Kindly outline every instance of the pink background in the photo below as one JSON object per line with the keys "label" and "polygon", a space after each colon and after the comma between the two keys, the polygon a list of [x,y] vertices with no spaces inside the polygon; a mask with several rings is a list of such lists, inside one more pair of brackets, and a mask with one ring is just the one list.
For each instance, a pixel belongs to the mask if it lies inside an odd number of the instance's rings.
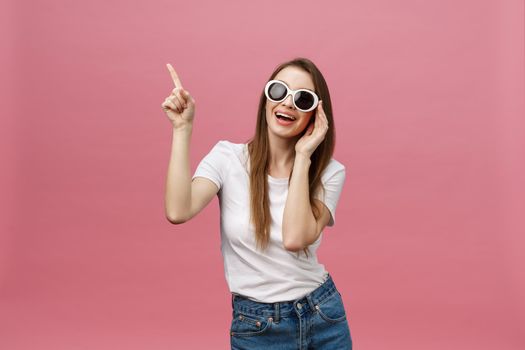
{"label": "pink background", "polygon": [[0,131],[0,194],[0,349],[228,349],[231,300],[224,276],[220,247],[218,202],[216,198],[197,218],[183,225],[171,225],[164,216],[164,192],[172,129],[160,106],[173,87],[165,64],[170,61],[197,102],[191,149],[191,171],[219,139],[244,142],[253,134],[259,94],[272,70],[281,62],[299,55],[312,59],[324,74],[331,91],[337,135],[335,158],[347,166],[347,180],[339,203],[336,226],[326,229],[319,255],[343,295],[355,349],[524,349],[525,341],[524,217],[525,207],[524,3],[516,0],[445,0],[279,1],[26,1],[2,2],[0,14],[2,121]]}

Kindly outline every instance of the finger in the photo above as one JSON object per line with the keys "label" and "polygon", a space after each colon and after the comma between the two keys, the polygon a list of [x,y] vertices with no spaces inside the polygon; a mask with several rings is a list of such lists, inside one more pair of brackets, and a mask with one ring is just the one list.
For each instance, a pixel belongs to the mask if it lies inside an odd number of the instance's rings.
{"label": "finger", "polygon": [[184,107],[187,107],[187,100],[185,96],[184,95],[185,90],[179,90],[175,95],[181,102]]}
{"label": "finger", "polygon": [[166,98],[166,101],[172,104],[173,104],[174,107],[173,110],[180,113],[182,109],[179,109],[180,106],[177,105],[177,102],[175,97],[171,95],[170,96]]}
{"label": "finger", "polygon": [[317,113],[315,120],[315,127],[316,129],[320,129],[322,121],[322,112],[320,109]]}
{"label": "finger", "polygon": [[181,113],[181,111],[177,105],[172,101],[167,101],[167,103],[170,107],[171,110],[178,113]]}
{"label": "finger", "polygon": [[171,101],[167,100],[166,101],[162,103],[162,108],[166,110],[171,110],[176,111],[177,109],[176,107]]}
{"label": "finger", "polygon": [[321,118],[319,117],[321,116],[323,111],[322,112],[321,102],[320,102],[317,107],[316,112],[316,120]]}
{"label": "finger", "polygon": [[168,62],[167,67],[169,71],[175,86],[178,87],[182,88],[182,84],[180,79],[179,77],[172,66]]}
{"label": "finger", "polygon": [[180,92],[180,94],[184,101],[187,103],[191,100],[191,96],[187,90],[183,89],[181,89]]}
{"label": "finger", "polygon": [[171,93],[172,96],[177,96],[182,103],[186,106],[188,102],[190,94],[184,89],[182,88],[174,88]]}
{"label": "finger", "polygon": [[168,102],[170,107],[173,111],[174,111],[178,113],[180,113],[179,109],[178,108],[175,104],[170,101]]}
{"label": "finger", "polygon": [[326,118],[326,115],[322,114],[319,119],[320,119],[319,129],[323,131],[326,131],[328,128],[328,122]]}
{"label": "finger", "polygon": [[323,103],[323,101],[321,100],[318,105],[318,109],[321,115],[322,113],[324,116],[325,112],[324,114]]}
{"label": "finger", "polygon": [[179,113],[183,111],[184,108],[182,103],[181,102],[176,96],[172,96],[171,98],[170,96],[170,101],[176,105],[177,106],[177,110]]}
{"label": "finger", "polygon": [[187,104],[185,100],[183,99],[178,95],[176,95],[176,98],[177,100],[180,104],[183,110],[184,109],[187,107]]}
{"label": "finger", "polygon": [[321,100],[319,105],[320,107],[320,112],[321,110],[320,114],[325,124],[328,125],[328,120],[326,116],[326,113],[324,112],[323,105],[323,101]]}

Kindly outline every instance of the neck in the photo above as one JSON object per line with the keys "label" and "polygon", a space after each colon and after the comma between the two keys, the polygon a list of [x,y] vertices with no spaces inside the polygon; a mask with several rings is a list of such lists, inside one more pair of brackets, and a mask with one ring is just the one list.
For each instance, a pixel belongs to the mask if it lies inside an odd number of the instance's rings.
{"label": "neck", "polygon": [[297,142],[297,138],[285,138],[279,137],[269,132],[269,161],[268,165],[270,171],[287,173],[290,172],[293,166],[295,155],[295,143]]}

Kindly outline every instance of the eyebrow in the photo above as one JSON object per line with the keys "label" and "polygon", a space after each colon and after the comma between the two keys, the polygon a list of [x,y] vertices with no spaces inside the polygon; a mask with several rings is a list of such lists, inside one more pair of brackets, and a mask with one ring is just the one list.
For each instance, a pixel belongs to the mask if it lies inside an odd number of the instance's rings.
{"label": "eyebrow", "polygon": [[304,89],[314,92],[316,92],[315,89],[306,88],[292,89],[290,86],[290,84],[280,79],[275,79],[280,81],[287,85],[290,89],[295,90],[299,90]]}

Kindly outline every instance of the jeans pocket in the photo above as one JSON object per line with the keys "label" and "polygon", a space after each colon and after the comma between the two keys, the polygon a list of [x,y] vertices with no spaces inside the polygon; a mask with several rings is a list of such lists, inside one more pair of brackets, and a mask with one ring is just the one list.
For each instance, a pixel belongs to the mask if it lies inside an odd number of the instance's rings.
{"label": "jeans pocket", "polygon": [[346,318],[346,314],[341,294],[337,291],[316,305],[315,304],[315,308],[321,317],[323,319],[328,322],[333,323],[344,321]]}
{"label": "jeans pocket", "polygon": [[242,337],[260,335],[266,332],[270,328],[273,321],[272,317],[259,316],[243,313],[245,312],[234,311],[230,329],[230,334],[233,336],[238,336]]}

